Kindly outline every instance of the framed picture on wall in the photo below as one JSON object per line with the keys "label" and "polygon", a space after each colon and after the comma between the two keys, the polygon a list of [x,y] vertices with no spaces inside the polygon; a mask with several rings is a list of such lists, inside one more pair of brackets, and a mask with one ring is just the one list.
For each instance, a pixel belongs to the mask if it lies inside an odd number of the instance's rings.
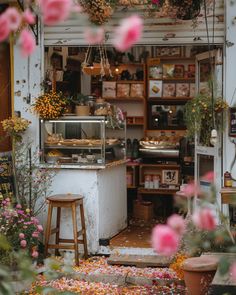
{"label": "framed picture on wall", "polygon": [[149,98],[157,98],[162,96],[162,81],[156,80],[150,80],[149,83]]}
{"label": "framed picture on wall", "polygon": [[162,170],[162,184],[173,185],[178,185],[179,183],[179,170],[169,169],[164,169],[166,170]]}

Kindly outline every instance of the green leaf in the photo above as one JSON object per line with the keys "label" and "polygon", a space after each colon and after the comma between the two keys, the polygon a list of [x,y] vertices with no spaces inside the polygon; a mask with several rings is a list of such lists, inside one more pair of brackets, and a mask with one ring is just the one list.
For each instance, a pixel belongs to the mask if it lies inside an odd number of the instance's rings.
{"label": "green leaf", "polygon": [[221,257],[220,261],[219,262],[219,266],[218,268],[221,275],[225,275],[229,270],[230,264],[229,260],[225,257]]}

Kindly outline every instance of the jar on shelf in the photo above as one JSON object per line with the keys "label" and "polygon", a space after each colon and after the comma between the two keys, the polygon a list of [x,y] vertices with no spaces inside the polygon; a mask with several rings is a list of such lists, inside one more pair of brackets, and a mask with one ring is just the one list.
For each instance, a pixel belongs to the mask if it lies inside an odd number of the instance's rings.
{"label": "jar on shelf", "polygon": [[157,175],[153,175],[153,183],[154,189],[158,189],[159,187],[160,181],[160,177]]}
{"label": "jar on shelf", "polygon": [[231,173],[227,171],[224,173],[224,187],[232,187],[232,180]]}
{"label": "jar on shelf", "polygon": [[144,186],[147,190],[148,189],[150,188],[151,176],[152,175],[145,175],[144,180]]}
{"label": "jar on shelf", "polygon": [[94,111],[94,115],[99,116],[104,116],[108,115],[108,104],[104,99],[98,98],[96,101]]}

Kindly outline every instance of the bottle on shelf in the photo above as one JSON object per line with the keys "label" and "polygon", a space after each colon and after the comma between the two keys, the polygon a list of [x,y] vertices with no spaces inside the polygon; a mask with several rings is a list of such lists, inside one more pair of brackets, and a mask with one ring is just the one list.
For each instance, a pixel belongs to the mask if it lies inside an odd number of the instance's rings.
{"label": "bottle on shelf", "polygon": [[126,149],[126,155],[128,159],[130,158],[131,160],[132,156],[132,143],[130,138],[128,138],[127,141],[126,147],[127,151]]}
{"label": "bottle on shelf", "polygon": [[139,141],[136,139],[133,140],[132,154],[132,158],[138,158],[139,156]]}

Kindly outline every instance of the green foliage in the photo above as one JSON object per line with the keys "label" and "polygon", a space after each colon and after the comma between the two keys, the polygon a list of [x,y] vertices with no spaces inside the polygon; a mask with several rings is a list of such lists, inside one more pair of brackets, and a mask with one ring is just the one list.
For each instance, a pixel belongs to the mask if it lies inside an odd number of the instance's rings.
{"label": "green foliage", "polygon": [[227,110],[228,106],[226,102],[222,98],[214,99],[213,102],[209,94],[199,94],[185,105],[185,110],[184,115],[187,128],[187,136],[193,139],[197,133],[199,137],[200,143],[204,145],[209,146],[210,144],[211,130],[215,128],[219,131],[223,130],[225,125],[223,119],[223,113]]}
{"label": "green foliage", "polygon": [[87,104],[89,100],[89,96],[87,95],[81,94],[77,94],[77,96],[72,99],[72,102],[76,105],[85,105]]}

